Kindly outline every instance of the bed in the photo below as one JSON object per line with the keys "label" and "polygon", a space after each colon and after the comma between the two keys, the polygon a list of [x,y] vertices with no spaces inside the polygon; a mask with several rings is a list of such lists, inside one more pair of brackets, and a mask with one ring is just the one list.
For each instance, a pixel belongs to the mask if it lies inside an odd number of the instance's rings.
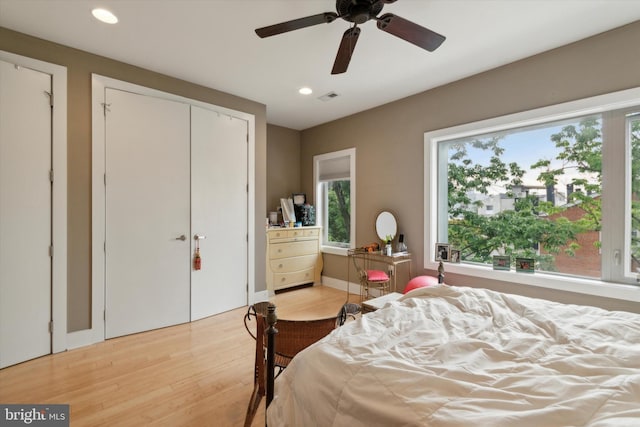
{"label": "bed", "polygon": [[381,309],[346,324],[296,356],[288,367],[276,380],[273,400],[267,410],[267,422],[270,427],[327,426],[518,426],[640,426],[640,314],[608,311],[592,307],[562,304],[475,288],[440,285],[412,291]]}

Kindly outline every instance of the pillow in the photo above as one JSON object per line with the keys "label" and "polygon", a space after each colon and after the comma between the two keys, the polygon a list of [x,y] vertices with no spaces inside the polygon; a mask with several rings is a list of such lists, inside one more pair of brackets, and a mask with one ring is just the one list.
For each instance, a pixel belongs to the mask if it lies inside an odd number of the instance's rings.
{"label": "pillow", "polygon": [[372,281],[381,281],[381,282],[389,280],[389,276],[383,271],[377,270],[368,270],[366,271],[367,275],[367,280]]}

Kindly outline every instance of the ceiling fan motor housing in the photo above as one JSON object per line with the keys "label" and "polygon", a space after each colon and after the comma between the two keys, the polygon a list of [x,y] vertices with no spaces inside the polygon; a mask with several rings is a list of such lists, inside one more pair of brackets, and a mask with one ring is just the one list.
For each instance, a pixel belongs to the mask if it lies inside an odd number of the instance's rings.
{"label": "ceiling fan motor housing", "polygon": [[375,17],[380,13],[384,5],[385,1],[381,0],[336,0],[336,9],[339,16],[345,20],[357,24],[357,25],[362,24]]}

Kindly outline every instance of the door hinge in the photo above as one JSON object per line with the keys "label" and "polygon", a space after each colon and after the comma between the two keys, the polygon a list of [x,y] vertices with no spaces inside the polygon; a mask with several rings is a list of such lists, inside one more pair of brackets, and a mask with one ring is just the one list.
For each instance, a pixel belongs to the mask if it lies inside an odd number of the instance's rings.
{"label": "door hinge", "polygon": [[103,105],[103,110],[105,117],[108,111],[109,112],[110,112],[110,108],[109,108],[111,104],[105,103],[101,103],[102,107]]}
{"label": "door hinge", "polygon": [[106,321],[106,310],[103,310],[103,320]]}
{"label": "door hinge", "polygon": [[247,232],[246,235],[246,241],[248,244],[249,237]]}
{"label": "door hinge", "polygon": [[104,241],[103,244],[103,252],[107,253],[106,252],[106,241]]}
{"label": "door hinge", "polygon": [[48,325],[48,329],[50,334],[52,334],[54,330],[54,326],[53,321],[50,321]]}
{"label": "door hinge", "polygon": [[246,184],[246,191],[248,194],[249,190],[249,184]]}
{"label": "door hinge", "polygon": [[54,106],[53,97],[53,92],[44,91],[45,94],[48,95],[50,104],[50,107],[52,107]]}
{"label": "door hinge", "polygon": [[106,185],[106,174],[107,173],[103,174],[103,180],[105,187]]}
{"label": "door hinge", "polygon": [[49,178],[51,183],[55,182],[54,181],[54,171],[51,169],[49,172]]}
{"label": "door hinge", "polygon": [[52,257],[53,257],[54,253],[53,245],[50,245],[49,248],[49,256]]}

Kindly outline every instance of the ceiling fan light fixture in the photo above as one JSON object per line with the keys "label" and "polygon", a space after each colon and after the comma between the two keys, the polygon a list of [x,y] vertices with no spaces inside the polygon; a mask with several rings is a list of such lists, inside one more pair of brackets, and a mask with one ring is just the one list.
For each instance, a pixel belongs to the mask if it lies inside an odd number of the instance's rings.
{"label": "ceiling fan light fixture", "polygon": [[118,18],[111,12],[105,9],[101,8],[96,8],[92,10],[92,14],[95,18],[104,23],[111,24],[115,24],[118,22]]}

